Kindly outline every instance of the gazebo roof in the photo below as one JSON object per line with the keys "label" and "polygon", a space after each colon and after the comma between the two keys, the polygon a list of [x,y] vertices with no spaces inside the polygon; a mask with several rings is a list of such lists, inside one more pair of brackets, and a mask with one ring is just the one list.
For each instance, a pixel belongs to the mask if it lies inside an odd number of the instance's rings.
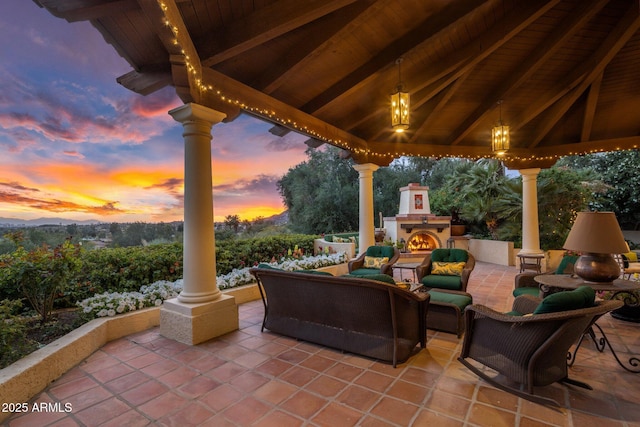
{"label": "gazebo roof", "polygon": [[[564,155],[637,148],[640,144],[640,16],[639,1],[617,0],[317,0],[34,0],[54,15],[71,21],[90,21],[104,37],[132,66],[132,71],[116,78],[121,85],[146,95],[171,84],[184,102],[194,102],[225,112],[232,121],[242,110],[274,122],[273,134],[294,130],[309,135],[312,143],[326,142],[346,149],[357,161],[384,164],[401,155],[479,157],[493,157],[490,146],[491,130],[500,118],[511,127],[511,148],[503,159],[512,168],[548,166]],[[395,60],[402,57],[401,80],[411,96],[411,125],[405,133],[391,131],[389,97],[398,84],[399,70]]]}

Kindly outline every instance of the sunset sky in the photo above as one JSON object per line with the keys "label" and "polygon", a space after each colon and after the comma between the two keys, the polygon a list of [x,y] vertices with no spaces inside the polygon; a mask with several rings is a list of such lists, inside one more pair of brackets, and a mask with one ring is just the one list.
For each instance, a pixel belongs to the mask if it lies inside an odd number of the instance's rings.
{"label": "sunset sky", "polygon": [[[131,71],[130,67],[89,23],[69,23],[51,15],[30,0],[2,0],[0,7],[0,36],[3,42],[0,48],[0,217],[27,219],[58,217],[79,220],[93,219],[106,222],[157,222],[183,219],[183,152],[182,126],[171,118],[166,112],[182,104],[170,87],[145,97],[131,92],[117,84],[116,77]],[[215,220],[220,222],[227,215],[238,214],[242,220],[277,214],[285,209],[275,183],[291,167],[305,160],[306,137],[292,133],[282,138],[268,133],[271,124],[243,115],[231,123],[213,126],[212,152]]]}

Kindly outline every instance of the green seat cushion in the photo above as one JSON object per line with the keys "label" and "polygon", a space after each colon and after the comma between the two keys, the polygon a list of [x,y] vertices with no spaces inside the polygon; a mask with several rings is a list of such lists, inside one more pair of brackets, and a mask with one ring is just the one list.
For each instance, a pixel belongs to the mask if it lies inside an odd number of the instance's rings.
{"label": "green seat cushion", "polygon": [[359,278],[378,281],[386,283],[396,285],[395,280],[391,276],[384,274],[380,274],[379,272],[376,274],[365,274],[361,275],[352,273],[341,276],[346,277]]}
{"label": "green seat cushion", "polygon": [[334,277],[333,276],[331,273],[325,271],[309,270],[295,270],[295,272],[300,273],[315,275],[330,276]]}
{"label": "green seat cushion", "polygon": [[380,258],[382,257],[386,257],[390,259],[394,256],[394,248],[391,246],[370,246],[366,252],[366,256],[372,257],[376,257]]}
{"label": "green seat cushion", "polygon": [[595,298],[595,292],[591,287],[585,286],[581,286],[576,289],[571,291],[563,291],[551,294],[544,298],[536,308],[532,314],[540,314],[579,309],[593,306]]}
{"label": "green seat cushion", "polygon": [[555,274],[573,274],[573,267],[579,257],[575,255],[565,255],[562,259],[556,270]]}
{"label": "green seat cushion", "polygon": [[380,269],[359,268],[361,269],[352,270],[350,274],[359,276],[366,275],[371,275],[380,274]]}
{"label": "green seat cushion", "polygon": [[537,287],[520,287],[522,288],[518,288],[514,289],[512,293],[514,297],[517,297],[521,295],[529,295],[537,297],[539,296],[539,288]]}
{"label": "green seat cushion", "polygon": [[468,258],[468,251],[461,249],[449,249],[439,248],[433,250],[431,254],[431,261],[442,262],[467,262]]}
{"label": "green seat cushion", "polygon": [[469,295],[464,295],[454,294],[429,290],[428,292],[430,295],[430,304],[435,302],[452,304],[458,306],[462,311],[468,305],[472,303],[472,297]]}
{"label": "green seat cushion", "polygon": [[461,290],[461,276],[429,275],[422,277],[422,284],[427,287],[432,288],[438,288],[452,290]]}
{"label": "green seat cushion", "polygon": [[516,316],[523,316],[523,313],[521,313],[517,311],[511,311],[504,313],[505,315]]}
{"label": "green seat cushion", "polygon": [[285,271],[281,269],[276,267],[275,267],[267,263],[261,263],[259,264],[258,264],[257,268],[266,269]]}

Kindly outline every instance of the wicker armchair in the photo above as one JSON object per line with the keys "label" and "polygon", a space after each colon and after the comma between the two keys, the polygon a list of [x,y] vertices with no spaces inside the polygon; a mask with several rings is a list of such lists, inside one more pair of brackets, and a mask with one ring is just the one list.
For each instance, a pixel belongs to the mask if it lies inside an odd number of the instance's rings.
{"label": "wicker armchair", "polygon": [[[540,273],[534,272],[523,272],[516,275],[514,281],[513,297],[517,297],[521,295],[530,295],[542,298],[548,295],[540,290],[538,282],[534,281],[536,276],[540,275]],[[577,256],[569,255],[565,255],[560,264],[555,271],[551,271],[541,274],[573,274],[573,267],[577,259]]]}
{"label": "wicker armchair", "polygon": [[[500,313],[481,305],[469,305],[465,311],[466,333],[464,337],[462,350],[458,360],[478,376],[495,386],[501,389],[537,403],[559,405],[554,400],[534,394],[534,387],[550,385],[555,382],[561,382],[592,389],[589,385],[568,378],[567,358],[568,350],[596,320],[606,313],[621,306],[620,300],[597,301],[593,307],[527,316]],[[541,299],[526,295],[522,295],[514,300],[513,311],[524,314],[533,313]],[[476,364],[483,365],[497,372],[496,376],[489,376],[490,371]]]}
{"label": "wicker armchair", "polygon": [[[427,254],[419,266],[416,267],[416,273],[418,282],[423,284],[426,288],[435,288],[467,292],[466,290],[470,275],[475,266],[475,259],[471,253],[463,249],[446,249],[438,248]],[[433,266],[433,261],[447,262],[465,260],[464,268],[459,276],[441,276],[432,274]]]}
{"label": "wicker armchair", "polygon": [[[393,277],[393,265],[397,262],[400,257],[400,253],[397,248],[390,246],[370,246],[365,252],[348,262],[348,270],[350,275],[364,276],[374,274],[385,274]],[[378,259],[387,258],[387,261],[381,264],[377,267],[368,267],[365,262],[367,258]]]}

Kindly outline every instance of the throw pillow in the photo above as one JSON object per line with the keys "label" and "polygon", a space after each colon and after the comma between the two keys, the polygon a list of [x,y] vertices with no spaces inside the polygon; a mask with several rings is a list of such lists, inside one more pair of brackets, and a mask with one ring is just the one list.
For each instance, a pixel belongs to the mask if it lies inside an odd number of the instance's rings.
{"label": "throw pillow", "polygon": [[441,262],[433,261],[432,266],[431,274],[436,275],[461,276],[466,262]]}
{"label": "throw pillow", "polygon": [[365,268],[381,268],[383,264],[385,264],[389,261],[389,257],[377,257],[365,256],[364,267]]}
{"label": "throw pillow", "polygon": [[576,289],[571,291],[563,291],[551,294],[543,299],[533,312],[533,314],[541,314],[585,308],[593,306],[595,298],[595,292],[591,287],[585,286],[581,286]]}

